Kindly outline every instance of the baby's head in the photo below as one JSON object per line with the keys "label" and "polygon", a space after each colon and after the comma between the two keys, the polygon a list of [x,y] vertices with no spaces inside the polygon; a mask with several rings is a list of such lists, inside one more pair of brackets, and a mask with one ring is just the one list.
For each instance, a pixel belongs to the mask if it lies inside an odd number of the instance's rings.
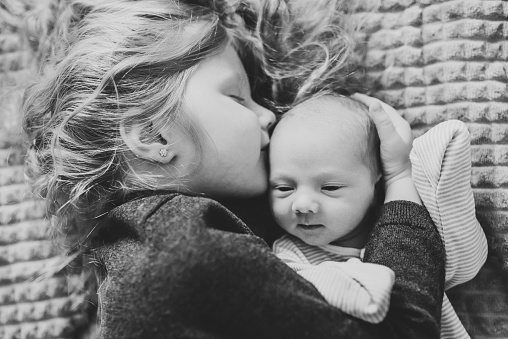
{"label": "baby's head", "polygon": [[367,107],[349,98],[330,95],[323,95],[305,101],[288,112],[275,128],[270,145],[270,193],[273,213],[279,225],[289,233],[294,235],[311,245],[335,244],[347,247],[363,247],[373,224],[374,213],[370,213],[376,202],[376,185],[382,176],[379,159],[379,143],[374,124],[370,120],[367,113]]}

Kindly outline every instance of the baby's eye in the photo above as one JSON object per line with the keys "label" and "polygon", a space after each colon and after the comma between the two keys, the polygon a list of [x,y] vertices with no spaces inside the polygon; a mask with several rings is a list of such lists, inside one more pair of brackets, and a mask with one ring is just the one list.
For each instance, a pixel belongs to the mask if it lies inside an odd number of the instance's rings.
{"label": "baby's eye", "polygon": [[281,192],[290,192],[294,189],[290,186],[284,185],[275,185],[274,187],[273,185],[273,190],[275,190]]}
{"label": "baby's eye", "polygon": [[342,187],[338,185],[326,185],[322,187],[322,190],[327,191],[336,191],[340,189]]}

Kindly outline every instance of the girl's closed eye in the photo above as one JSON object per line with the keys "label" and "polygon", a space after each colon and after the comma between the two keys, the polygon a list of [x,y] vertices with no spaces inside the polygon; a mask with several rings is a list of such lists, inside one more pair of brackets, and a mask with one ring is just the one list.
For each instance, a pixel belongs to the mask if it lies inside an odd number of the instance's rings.
{"label": "girl's closed eye", "polygon": [[240,95],[232,94],[227,95],[234,100],[238,102],[238,103],[243,105],[245,102],[247,100]]}

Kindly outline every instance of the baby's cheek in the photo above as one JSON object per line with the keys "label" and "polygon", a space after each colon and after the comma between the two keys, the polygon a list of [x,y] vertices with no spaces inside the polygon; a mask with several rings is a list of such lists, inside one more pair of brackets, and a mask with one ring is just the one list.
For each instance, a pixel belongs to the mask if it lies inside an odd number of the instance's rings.
{"label": "baby's cheek", "polygon": [[290,210],[286,205],[288,204],[278,199],[272,199],[272,211],[277,223],[282,227],[284,228],[286,225],[288,221],[290,216],[289,215]]}

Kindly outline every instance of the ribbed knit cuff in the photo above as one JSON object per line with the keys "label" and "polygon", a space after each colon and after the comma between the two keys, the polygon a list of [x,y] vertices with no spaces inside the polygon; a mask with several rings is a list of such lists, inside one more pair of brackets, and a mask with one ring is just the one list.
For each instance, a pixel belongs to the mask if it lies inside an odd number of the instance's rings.
{"label": "ribbed knit cuff", "polygon": [[385,203],[381,208],[379,220],[379,226],[390,225],[395,225],[393,224],[412,226],[425,229],[433,224],[427,223],[430,218],[428,212],[424,206],[413,202],[400,200]]}

